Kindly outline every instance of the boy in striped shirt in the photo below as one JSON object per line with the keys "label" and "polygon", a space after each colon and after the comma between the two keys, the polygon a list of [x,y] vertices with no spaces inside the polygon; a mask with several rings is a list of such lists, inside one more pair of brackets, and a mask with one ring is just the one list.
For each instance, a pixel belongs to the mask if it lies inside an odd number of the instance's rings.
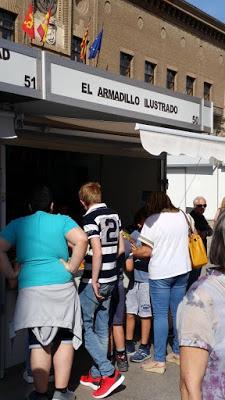
{"label": "boy in striped shirt", "polygon": [[109,331],[108,325],[109,321],[109,310],[112,291],[118,278],[116,263],[117,256],[124,251],[124,245],[122,235],[120,231],[121,224],[118,214],[101,202],[101,186],[95,182],[91,182],[82,186],[79,192],[79,198],[86,212],[83,218],[83,228],[88,236],[89,242],[88,250],[85,259],[85,269],[79,289],[81,306],[83,318],[85,347],[93,358],[94,364],[91,369],[88,376],[82,376],[80,380],[81,384],[88,386],[94,389],[92,396],[95,398],[104,398],[122,384],[124,377],[115,368],[107,358]]}

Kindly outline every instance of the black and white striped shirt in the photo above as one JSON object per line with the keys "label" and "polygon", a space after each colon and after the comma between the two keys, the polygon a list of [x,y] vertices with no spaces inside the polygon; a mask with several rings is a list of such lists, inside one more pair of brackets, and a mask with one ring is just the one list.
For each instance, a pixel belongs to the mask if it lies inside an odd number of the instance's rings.
{"label": "black and white striped shirt", "polygon": [[82,281],[85,282],[91,283],[92,273],[92,260],[93,252],[91,246],[90,239],[94,237],[99,237],[100,239],[102,251],[102,265],[99,276],[99,283],[105,283],[112,282],[117,280],[117,275],[116,260],[118,252],[119,239],[121,224],[118,214],[111,209],[107,207],[105,203],[99,203],[90,207],[83,218],[83,228],[89,239],[89,244],[87,254],[85,257],[85,267]]}

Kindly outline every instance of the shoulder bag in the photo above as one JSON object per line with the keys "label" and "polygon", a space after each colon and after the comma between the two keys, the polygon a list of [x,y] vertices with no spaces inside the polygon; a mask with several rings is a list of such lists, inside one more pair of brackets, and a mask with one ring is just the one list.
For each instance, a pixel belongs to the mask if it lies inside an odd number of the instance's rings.
{"label": "shoulder bag", "polygon": [[204,265],[208,263],[208,259],[205,247],[203,243],[202,239],[199,234],[194,233],[190,222],[186,214],[181,210],[185,217],[186,221],[188,225],[189,246],[189,251],[193,269],[201,268]]}

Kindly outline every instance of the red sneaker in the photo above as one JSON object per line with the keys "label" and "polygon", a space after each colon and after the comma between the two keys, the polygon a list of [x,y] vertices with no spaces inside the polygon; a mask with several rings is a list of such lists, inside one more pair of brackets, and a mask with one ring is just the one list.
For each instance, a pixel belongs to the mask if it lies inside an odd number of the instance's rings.
{"label": "red sneaker", "polygon": [[100,387],[100,383],[101,377],[97,377],[95,378],[89,373],[90,374],[85,376],[81,376],[80,381],[81,384],[85,386],[87,386],[95,390],[99,388]]}
{"label": "red sneaker", "polygon": [[115,370],[115,373],[113,377],[107,377],[109,376],[102,377],[100,384],[100,387],[92,393],[92,397],[97,399],[101,399],[106,397],[118,387],[121,385],[125,378],[124,376],[120,374],[118,370]]}

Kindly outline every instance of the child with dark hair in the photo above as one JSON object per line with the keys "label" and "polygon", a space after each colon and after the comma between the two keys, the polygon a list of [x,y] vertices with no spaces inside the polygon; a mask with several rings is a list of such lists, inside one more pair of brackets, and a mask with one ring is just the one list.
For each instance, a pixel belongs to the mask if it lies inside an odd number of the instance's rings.
{"label": "child with dark hair", "polygon": [[[126,268],[128,272],[134,271],[134,280],[129,285],[126,300],[126,343],[127,353],[131,355],[130,361],[135,362],[142,362],[151,357],[150,354],[149,338],[151,326],[151,320],[152,314],[151,309],[148,278],[148,265],[149,259],[140,259],[133,257],[132,253],[131,251],[126,263]],[[141,243],[138,238],[142,227],[147,216],[145,207],[143,207],[135,214],[134,222],[135,228],[131,234],[131,238],[138,247]],[[135,324],[136,315],[140,317],[141,323],[141,340],[140,345],[137,351],[135,351],[135,344],[133,340],[134,336]]]}

